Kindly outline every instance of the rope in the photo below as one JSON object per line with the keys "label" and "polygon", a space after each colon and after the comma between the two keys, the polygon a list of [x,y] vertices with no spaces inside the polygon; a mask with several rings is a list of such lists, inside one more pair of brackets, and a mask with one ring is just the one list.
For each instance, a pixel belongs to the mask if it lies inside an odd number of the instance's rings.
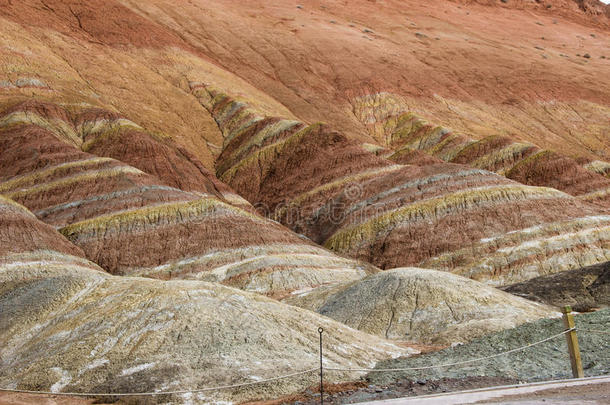
{"label": "rope", "polygon": [[[303,371],[256,381],[229,385],[188,390],[165,391],[151,392],[127,393],[93,393],[71,392],[59,392],[7,389],[0,388],[0,392],[6,392],[61,396],[92,397],[136,396],[145,396],[172,395],[213,391],[250,386],[275,381],[319,371],[318,367]],[[428,366],[407,368],[376,369],[366,368],[342,368],[324,367],[323,370],[334,371],[367,372],[384,372],[407,371],[433,369],[473,363],[498,357],[527,349],[554,339],[569,332],[576,330],[576,328],[571,328],[539,341],[517,348],[487,356],[468,360],[445,364]],[[610,334],[609,332],[594,330],[583,330],[581,331],[595,333]]]}
{"label": "rope", "polygon": [[260,384],[306,374],[320,370],[316,367],[308,370],[262,380],[244,383],[221,386],[189,390],[167,391],[151,392],[129,393],[94,393],[58,392],[38,391],[11,389],[4,389],[0,388],[0,391],[7,392],[35,394],[60,396],[95,397],[134,396],[147,396],[170,395],[205,392],[208,391],[214,391]]}
{"label": "rope", "polygon": [[590,333],[594,333],[610,335],[610,332],[606,331],[597,330],[591,329],[580,329],[579,327],[578,331],[580,331]]}
{"label": "rope", "polygon": [[544,339],[524,346],[488,356],[457,362],[438,365],[418,367],[406,368],[380,369],[372,369],[364,368],[358,369],[336,368],[325,368],[326,370],[337,371],[349,371],[384,372],[405,371],[422,370],[447,367],[477,362],[498,357],[526,349],[549,341],[569,332],[576,330],[576,328],[572,328],[562,331],[562,332]]}

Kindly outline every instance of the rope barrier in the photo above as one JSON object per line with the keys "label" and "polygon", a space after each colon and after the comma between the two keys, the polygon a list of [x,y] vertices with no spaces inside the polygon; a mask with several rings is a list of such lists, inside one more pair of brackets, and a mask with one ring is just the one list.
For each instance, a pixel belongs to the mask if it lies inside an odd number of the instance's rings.
{"label": "rope barrier", "polygon": [[232,388],[236,388],[260,384],[268,382],[280,380],[296,376],[308,374],[318,370],[318,368],[314,368],[303,371],[294,373],[262,380],[230,385],[197,389],[189,390],[167,391],[131,393],[89,393],[37,391],[12,389],[4,389],[0,388],[0,391],[7,392],[35,394],[61,396],[94,397],[135,396],[147,396],[170,395],[193,393],[222,390]]}
{"label": "rope barrier", "polygon": [[576,330],[589,333],[594,333],[610,335],[610,332],[606,331],[597,330],[591,329],[580,329],[580,328]]}
{"label": "rope barrier", "polygon": [[469,360],[438,365],[420,367],[404,368],[382,369],[371,369],[365,368],[357,369],[349,368],[351,369],[343,368],[325,368],[326,370],[335,371],[373,372],[384,372],[407,371],[422,370],[448,367],[452,366],[472,363],[498,357],[526,349],[549,341],[574,330],[577,328],[572,328],[562,331],[562,332],[539,341],[514,349],[492,355]]}
{"label": "rope barrier", "polygon": [[[0,388],[0,392],[7,392],[33,394],[61,396],[90,397],[154,396],[163,395],[173,395],[214,391],[236,388],[261,384],[307,374],[321,370],[317,367],[306,370],[261,380],[229,385],[188,390],[165,391],[151,392],[125,393],[98,393],[64,392],[38,391],[30,390],[8,389]],[[473,363],[495,358],[527,349],[531,347],[536,346],[578,329],[571,328],[536,342],[506,351],[483,357],[462,361],[437,365],[406,368],[392,368],[384,369],[323,367],[324,370],[333,371],[356,372],[393,372],[423,370],[448,367]],[[586,332],[606,334],[610,334],[610,332],[595,330],[587,330],[581,329],[581,331]]]}

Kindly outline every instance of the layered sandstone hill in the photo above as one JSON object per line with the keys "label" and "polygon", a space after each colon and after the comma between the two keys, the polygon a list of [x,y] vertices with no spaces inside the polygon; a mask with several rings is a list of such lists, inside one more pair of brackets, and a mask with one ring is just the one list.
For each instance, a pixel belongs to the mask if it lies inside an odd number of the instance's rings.
{"label": "layered sandstone hill", "polygon": [[[373,367],[377,361],[413,352],[386,340],[449,344],[556,313],[551,308],[491,288],[610,260],[610,67],[608,10],[595,1],[439,1],[432,4],[421,0],[269,2],[183,0],[0,0],[0,339],[0,386],[53,391],[145,391],[199,388],[253,381],[316,367],[318,326],[325,327],[326,366]],[[170,402],[233,402],[293,393],[316,383],[316,374],[305,374],[259,386],[158,399]],[[584,287],[592,273],[573,273]],[[357,376],[333,374],[328,381],[339,381]]]}
{"label": "layered sandstone hill", "polygon": [[172,0],[115,0],[86,2],[79,0],[14,1],[2,0],[0,10],[2,33],[0,55],[12,63],[0,67],[0,98],[30,95],[69,104],[84,102],[132,117],[148,129],[169,134],[209,168],[213,167],[216,147],[222,141],[212,120],[188,94],[188,82],[199,81],[244,95],[272,115],[295,116],[306,122],[324,120],[350,136],[373,144],[375,134],[354,114],[353,99],[365,95],[386,92],[396,95],[416,113],[442,125],[479,138],[495,134],[519,141],[528,141],[573,158],[608,161],[609,86],[608,19],[602,14],[602,3],[570,1],[439,1],[433,6],[423,0],[381,1],[356,0],[347,5],[339,0],[311,1],[307,4],[244,2],[234,0],[181,2],[179,9]]}
{"label": "layered sandstone hill", "polygon": [[[12,107],[1,116],[0,193],[26,206],[42,220],[55,226],[76,245],[83,249],[87,257],[112,274],[143,275],[160,278],[195,278],[222,283],[279,297],[293,290],[329,283],[358,279],[377,270],[371,265],[338,257],[275,223],[228,203],[237,200],[240,206],[248,204],[210,175],[188,156],[138,129],[137,125],[124,119],[116,121],[98,118],[100,113],[84,112],[71,122],[65,110],[50,104],[38,105],[27,103]],[[82,142],[80,148],[122,158],[152,172],[160,169],[168,180],[164,182],[134,167],[114,159],[83,152],[74,146]],[[151,148],[152,153],[128,154],[140,145]],[[171,186],[174,180],[187,189],[197,188],[201,190],[188,192]],[[121,146],[126,142],[124,136],[131,136],[128,148]]]}
{"label": "layered sandstone hill", "polygon": [[301,293],[287,300],[287,302],[315,311],[362,331],[387,338],[425,343],[448,344],[467,341],[485,334],[514,327],[523,323],[545,317],[558,316],[557,312],[544,305],[537,306],[530,302],[462,277],[439,271],[414,268],[400,268],[382,272],[343,286],[334,286]]}
{"label": "layered sandstone hill", "polygon": [[488,171],[463,165],[431,162],[420,166],[396,164],[379,156],[324,124],[307,125],[297,121],[263,116],[243,102],[211,89],[195,87],[194,93],[215,118],[225,139],[217,165],[217,176],[268,215],[336,252],[370,262],[382,268],[417,265],[451,271],[496,285],[511,283],[540,275],[576,267],[582,262],[595,264],[609,255],[610,232],[608,211],[552,188],[526,186]]}
{"label": "layered sandstone hill", "polygon": [[[551,187],[566,192],[583,200],[610,207],[610,180],[604,177],[606,164],[601,161],[582,161],[582,165],[573,159],[549,150],[544,150],[529,142],[519,142],[505,136],[491,135],[478,140],[464,135],[455,133],[450,129],[429,123],[411,112],[403,110],[409,108],[398,97],[386,93],[359,97],[353,101],[355,112],[362,122],[366,122],[381,143],[395,153],[387,153],[388,158],[399,163],[435,163],[434,158],[449,162],[463,164],[495,172],[524,184]],[[431,157],[426,160],[420,159],[421,151]]]}
{"label": "layered sandstone hill", "polygon": [[558,306],[570,305],[575,311],[589,311],[610,306],[610,261],[578,269],[562,272],[547,276],[537,277],[527,281],[504,287],[504,291],[532,300]]}
{"label": "layered sandstone hill", "polygon": [[[312,369],[317,363],[318,325],[327,330],[325,351],[327,364],[343,367],[372,367],[379,359],[408,354],[413,352],[310,312],[254,294],[211,283],[195,281],[164,281],[130,277],[111,276],[81,256],[82,252],[49,226],[42,223],[23,207],[0,196],[0,237],[0,309],[0,387],[37,390],[95,392],[147,392],[204,388],[251,381]],[[173,402],[235,400],[268,397],[307,388],[318,378],[312,373],[241,390],[225,390],[162,398]],[[348,376],[336,375],[331,379],[340,380]]]}

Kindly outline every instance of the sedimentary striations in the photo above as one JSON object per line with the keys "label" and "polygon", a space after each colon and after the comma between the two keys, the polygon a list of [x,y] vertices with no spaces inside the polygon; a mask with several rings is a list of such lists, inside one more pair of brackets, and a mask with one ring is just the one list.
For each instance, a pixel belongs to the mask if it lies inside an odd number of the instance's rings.
{"label": "sedimentary striations", "polygon": [[539,305],[511,295],[469,279],[444,272],[415,268],[398,268],[371,275],[364,279],[342,286],[318,289],[294,295],[287,302],[313,310],[350,326],[369,333],[391,339],[424,343],[447,344],[466,341],[488,333],[514,327],[523,323],[544,317],[556,316],[557,312],[545,305]]}
{"label": "sedimentary striations", "polygon": [[[458,164],[432,162],[418,166],[396,164],[370,151],[324,124],[306,124],[294,121],[262,116],[246,104],[213,89],[195,88],[194,93],[214,116],[225,139],[222,152],[218,157],[217,175],[266,214],[336,252],[367,261],[385,269],[407,265],[419,265],[451,271],[494,284],[502,284],[526,279],[544,273],[572,268],[605,260],[609,253],[609,217],[602,215],[606,210],[553,188],[528,186],[479,168]],[[485,255],[466,253],[472,248],[479,249]],[[441,138],[444,132],[440,129],[435,137]],[[544,240],[555,236],[550,244]]]}
{"label": "sedimentary striations", "polygon": [[[318,326],[331,332],[325,338],[325,355],[329,366],[354,367],[370,367],[383,358],[394,357],[414,352],[307,311],[259,295],[201,281],[164,281],[133,277],[111,276],[82,256],[82,251],[49,226],[39,221],[25,207],[0,196],[0,309],[0,387],[50,391],[103,392],[153,392],[161,390],[183,390],[212,387],[252,381],[312,369],[317,365]],[[173,403],[196,401],[234,401],[277,396],[309,387],[318,378],[311,373],[243,390],[231,389],[162,398]],[[349,376],[337,375],[330,379],[338,381]]]}
{"label": "sedimentary striations", "polygon": [[[83,249],[87,257],[112,274],[143,275],[160,278],[193,278],[215,281],[275,296],[281,296],[293,290],[329,283],[358,279],[376,270],[373,266],[338,257],[281,226],[239,206],[250,207],[248,203],[205,172],[193,157],[180,151],[170,142],[156,139],[128,120],[97,111],[79,112],[74,120],[70,120],[67,112],[56,106],[27,103],[10,109],[3,117],[22,117],[3,120],[0,143],[4,152],[0,157],[0,193],[28,207],[38,218],[54,226],[73,243]],[[142,170],[109,157],[101,157],[80,150],[96,151],[102,155],[118,157],[139,166]],[[163,171],[163,181],[143,171]],[[133,136],[131,147],[122,147],[125,137]],[[57,127],[66,129],[59,134]]]}
{"label": "sedimentary striations", "polygon": [[524,184],[549,187],[557,189],[587,201],[610,207],[610,180],[603,177],[607,163],[595,160],[582,166],[573,159],[548,150],[544,150],[530,142],[519,142],[505,136],[493,135],[477,139],[456,133],[449,129],[426,121],[409,111],[400,111],[406,107],[397,96],[384,93],[355,98],[353,102],[355,111],[360,120],[368,124],[378,140],[383,144],[396,151],[389,159],[401,163],[409,163],[410,158],[418,160],[415,156],[416,151],[444,161],[466,165],[495,172]]}

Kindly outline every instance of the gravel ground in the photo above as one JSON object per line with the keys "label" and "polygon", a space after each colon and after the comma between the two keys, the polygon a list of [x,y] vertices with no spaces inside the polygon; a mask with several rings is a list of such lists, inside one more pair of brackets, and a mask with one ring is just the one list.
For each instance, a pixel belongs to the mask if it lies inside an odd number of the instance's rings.
{"label": "gravel ground", "polygon": [[[446,378],[458,378],[483,376],[508,378],[523,381],[534,381],[567,378],[572,377],[566,341],[564,335],[550,341],[528,349],[492,359],[466,365],[432,369],[423,371],[395,372],[374,372],[369,374],[367,378],[371,383],[378,385],[390,384],[396,381],[404,379],[425,381]],[[401,358],[380,363],[376,368],[408,368],[456,362],[490,355],[515,348],[538,341],[565,330],[561,319],[552,319],[533,322],[511,329],[485,336],[464,345],[455,346],[436,352],[409,358]],[[576,325],[580,330],[578,334],[585,375],[590,376],[602,375],[610,373],[610,334],[591,333],[584,330],[598,330],[610,333],[610,309],[575,316]]]}

